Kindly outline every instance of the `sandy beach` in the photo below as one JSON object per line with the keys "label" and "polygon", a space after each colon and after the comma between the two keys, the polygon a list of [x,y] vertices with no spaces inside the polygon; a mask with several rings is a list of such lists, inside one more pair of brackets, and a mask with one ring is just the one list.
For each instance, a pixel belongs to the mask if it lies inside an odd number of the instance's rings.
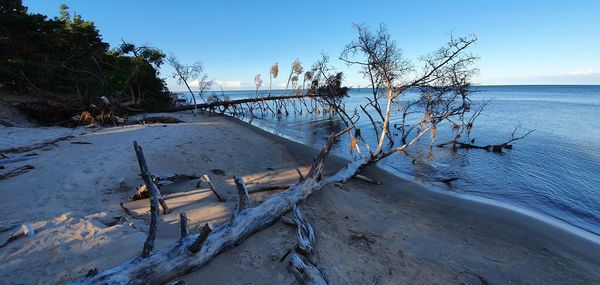
{"label": "sandy beach", "polygon": [[[149,225],[149,200],[127,201],[142,182],[132,144],[134,140],[141,143],[152,174],[209,175],[218,190],[228,201],[220,203],[204,183],[197,187],[196,180],[178,181],[161,189],[172,212],[160,217],[156,248],[163,248],[179,239],[179,213],[186,211],[192,232],[208,221],[217,224],[229,220],[237,198],[232,176],[241,176],[250,189],[270,185],[294,183],[298,178],[295,168],[306,171],[317,151],[309,147],[275,136],[238,120],[226,117],[193,116],[188,112],[169,114],[184,122],[176,124],[156,124],[68,129],[64,128],[0,127],[0,153],[8,157],[23,157],[21,161],[4,163],[0,173],[26,165],[34,166],[29,172],[0,180],[0,215],[3,222],[32,223],[36,235],[11,242],[0,249],[0,284],[61,284],[81,277],[94,268],[101,270],[117,265],[140,253]],[[355,179],[345,184],[330,185],[312,195],[300,205],[316,232],[316,263],[332,284],[600,284],[600,243],[571,233],[547,223],[504,208],[431,191],[418,184],[394,176],[376,167],[370,167],[362,174],[382,183],[378,185]],[[295,284],[296,280],[287,268],[288,260],[286,252],[296,244],[295,228],[280,222],[252,236],[242,244],[216,257],[209,265],[180,278],[190,284]],[[332,157],[327,162],[325,174],[334,172],[344,166],[344,159]],[[261,202],[277,191],[251,194],[251,206]],[[13,232],[0,232],[0,245]],[[120,203],[132,212],[126,214]]]}

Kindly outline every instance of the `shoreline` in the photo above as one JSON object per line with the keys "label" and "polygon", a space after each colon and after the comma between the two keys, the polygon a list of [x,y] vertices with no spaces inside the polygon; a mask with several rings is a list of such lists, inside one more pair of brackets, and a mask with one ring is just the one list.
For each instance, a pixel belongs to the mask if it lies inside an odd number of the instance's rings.
{"label": "shoreline", "polygon": [[[85,275],[90,268],[107,269],[137,255],[146,236],[148,220],[124,216],[126,222],[109,222],[115,216],[122,220],[124,213],[118,204],[131,195],[131,187],[139,183],[131,141],[139,140],[144,149],[152,173],[209,173],[216,186],[227,198],[227,203],[219,203],[204,186],[198,189],[195,181],[176,183],[163,189],[165,200],[175,211],[161,217],[156,244],[158,250],[179,239],[178,212],[187,211],[191,230],[210,220],[217,224],[227,220],[235,206],[236,191],[229,176],[234,174],[244,178],[250,188],[273,184],[293,183],[297,178],[295,167],[307,170],[317,149],[281,137],[235,118],[175,113],[167,115],[181,118],[185,123],[168,125],[156,124],[104,128],[70,139],[92,143],[84,145],[61,141],[46,149],[35,150],[39,154],[26,162],[36,166],[32,171],[0,182],[0,187],[8,198],[0,202],[0,212],[8,220],[33,222],[37,236],[15,241],[0,250],[0,280],[16,280],[27,283],[63,283]],[[379,282],[385,284],[412,283],[466,283],[476,276],[494,283],[538,283],[559,282],[592,283],[600,279],[600,274],[594,270],[600,265],[600,245],[520,213],[429,190],[422,185],[398,177],[378,167],[369,167],[361,173],[383,183],[376,185],[353,179],[341,185],[329,185],[313,194],[300,205],[315,229],[317,237],[315,252],[321,268],[332,283],[359,284]],[[294,282],[285,262],[279,262],[284,252],[296,243],[295,231],[287,225],[277,223],[251,236],[239,246],[217,256],[211,263],[181,278],[191,284],[206,282],[215,284],[266,283],[288,284]],[[332,156],[326,162],[324,175],[328,175],[344,166],[346,159]],[[130,210],[143,217],[148,210],[146,200],[125,203]],[[277,192],[252,194],[252,204],[260,203]],[[117,190],[120,178],[130,187],[127,191]],[[210,173],[214,169],[226,170],[226,177]]]}
{"label": "shoreline", "polygon": [[[596,245],[598,250],[600,250],[600,236],[592,232],[548,215],[505,202],[499,201],[484,197],[468,193],[463,193],[445,190],[435,184],[417,180],[415,177],[401,173],[395,173],[389,169],[378,165],[368,166],[384,172],[397,178],[417,185],[427,191],[449,197],[460,199],[487,206],[494,207],[503,211],[510,215],[522,215],[533,220],[565,232],[565,234],[573,236],[590,242]],[[241,119],[225,116],[234,122],[254,129],[257,131],[266,133],[265,135],[273,136],[273,139],[284,140],[290,143],[298,144],[308,148],[317,153],[317,149],[291,137],[283,134],[279,134],[269,128],[263,128]],[[331,156],[341,160],[349,161],[348,159],[331,153]]]}

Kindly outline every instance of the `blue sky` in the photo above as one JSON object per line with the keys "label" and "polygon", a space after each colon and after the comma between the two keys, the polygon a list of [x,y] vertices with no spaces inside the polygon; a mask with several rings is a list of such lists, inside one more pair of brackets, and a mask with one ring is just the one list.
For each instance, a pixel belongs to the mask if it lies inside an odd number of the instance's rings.
{"label": "blue sky", "polygon": [[[475,34],[479,39],[472,52],[481,58],[478,64],[480,73],[475,81],[479,84],[600,84],[600,1],[593,0],[569,1],[550,0],[542,1],[491,1],[310,1],[129,1],[117,0],[89,1],[23,0],[29,11],[56,17],[60,3],[65,3],[85,19],[94,21],[107,42],[113,45],[119,44],[122,38],[130,42],[155,46],[187,63],[202,62],[210,79],[216,80],[225,89],[253,89],[253,77],[259,73],[267,78],[271,63],[279,62],[281,71],[287,70],[294,59],[298,58],[307,67],[317,60],[321,52],[329,54],[338,69],[346,73],[346,85],[363,86],[367,83],[356,71],[337,60],[342,48],[356,36],[351,23],[363,23],[375,28],[381,23],[387,24],[390,33],[408,58],[415,59],[442,46],[448,39],[449,32],[458,35]],[[171,90],[183,90],[170,77],[167,81]],[[172,72],[166,67],[161,72],[165,78]],[[274,86],[285,84],[284,79],[274,81]]]}

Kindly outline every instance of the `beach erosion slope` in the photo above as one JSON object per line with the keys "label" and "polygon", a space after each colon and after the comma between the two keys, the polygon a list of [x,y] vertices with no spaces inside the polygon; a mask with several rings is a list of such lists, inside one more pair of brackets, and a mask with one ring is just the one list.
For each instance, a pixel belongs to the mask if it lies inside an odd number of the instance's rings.
{"label": "beach erosion slope", "polygon": [[[228,221],[238,199],[232,175],[241,176],[250,189],[262,186],[297,182],[296,167],[306,172],[317,150],[276,136],[232,118],[176,113],[168,114],[185,122],[177,124],[154,124],[104,128],[0,128],[0,151],[19,146],[19,152],[4,153],[9,157],[28,157],[24,160],[3,164],[5,171],[26,165],[34,166],[30,171],[0,181],[0,214],[2,220],[32,224],[37,235],[13,241],[0,249],[0,284],[64,283],[83,276],[95,268],[102,270],[119,264],[140,254],[148,227],[148,200],[127,202],[141,181],[132,143],[135,139],[143,148],[152,174],[172,173],[197,175],[208,174],[218,190],[228,201],[220,203],[204,183],[197,187],[195,180],[184,180],[162,187],[166,202],[173,211],[160,217],[157,240],[157,251],[179,239],[179,212],[187,212],[192,233],[207,221],[216,224]],[[484,284],[488,283],[573,284],[591,284],[600,282],[600,246],[597,242],[535,218],[501,207],[426,190],[423,186],[394,176],[376,167],[369,167],[363,174],[382,183],[378,185],[354,179],[347,183],[330,185],[313,194],[300,206],[316,231],[316,262],[331,284]],[[282,223],[276,224],[254,235],[237,247],[216,257],[210,264],[181,278],[191,284],[294,284],[295,278],[288,272],[286,252],[296,245],[295,228]],[[325,176],[344,166],[344,159],[332,156],[327,162]],[[251,206],[260,203],[277,191],[251,194]],[[4,241],[11,232],[0,233],[0,242]],[[120,202],[131,212],[126,214]],[[36,146],[26,151],[25,146]]]}

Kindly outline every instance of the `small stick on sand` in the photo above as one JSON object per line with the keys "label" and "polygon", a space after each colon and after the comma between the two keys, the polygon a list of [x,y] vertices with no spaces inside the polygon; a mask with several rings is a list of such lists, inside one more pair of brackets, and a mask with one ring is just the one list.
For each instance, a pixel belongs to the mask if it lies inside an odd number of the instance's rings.
{"label": "small stick on sand", "polygon": [[211,180],[208,175],[203,175],[198,182],[197,187],[200,187],[201,182],[206,182],[208,185],[210,189],[220,202],[225,202],[226,200],[225,198],[220,195],[217,191],[215,187],[212,183]]}

